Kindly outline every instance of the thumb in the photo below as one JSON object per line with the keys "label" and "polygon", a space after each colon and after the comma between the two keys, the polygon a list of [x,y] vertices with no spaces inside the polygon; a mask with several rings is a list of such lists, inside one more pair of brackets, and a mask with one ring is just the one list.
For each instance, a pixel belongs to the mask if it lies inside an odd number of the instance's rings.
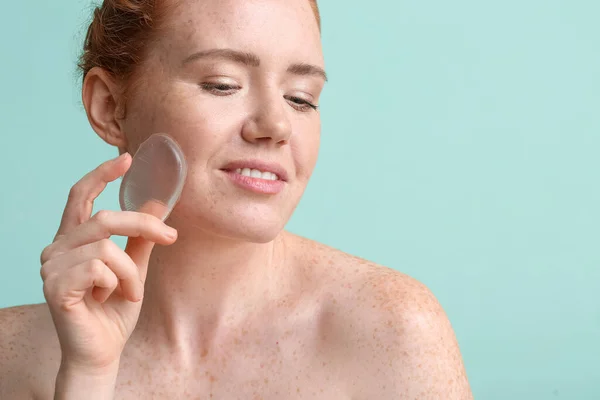
{"label": "thumb", "polygon": [[129,237],[126,244],[125,251],[135,263],[138,266],[142,282],[145,282],[147,274],[149,259],[153,248],[155,243],[147,240],[142,237]]}

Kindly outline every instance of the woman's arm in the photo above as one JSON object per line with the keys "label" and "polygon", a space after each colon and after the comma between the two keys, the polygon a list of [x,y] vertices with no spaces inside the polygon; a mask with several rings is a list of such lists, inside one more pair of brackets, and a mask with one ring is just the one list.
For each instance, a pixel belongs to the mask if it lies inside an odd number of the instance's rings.
{"label": "woman's arm", "polygon": [[30,372],[28,367],[31,362],[28,349],[31,349],[31,344],[26,342],[31,338],[27,331],[27,326],[26,322],[30,319],[27,312],[24,312],[22,307],[12,307],[10,308],[0,309],[0,399],[7,400],[17,399],[30,400],[34,398],[33,389],[29,380]]}

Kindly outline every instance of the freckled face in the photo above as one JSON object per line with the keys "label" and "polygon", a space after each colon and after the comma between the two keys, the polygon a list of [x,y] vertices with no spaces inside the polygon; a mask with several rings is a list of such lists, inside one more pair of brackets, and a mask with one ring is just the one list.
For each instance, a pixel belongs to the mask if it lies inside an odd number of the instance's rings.
{"label": "freckled face", "polygon": [[199,228],[221,236],[260,242],[272,240],[283,228],[300,200],[316,163],[319,145],[320,117],[316,108],[325,80],[321,73],[323,60],[318,26],[308,1],[254,0],[184,0],[173,10],[158,41],[150,50],[149,58],[143,69],[143,79],[127,106],[127,115],[124,124],[131,152],[152,133],[168,133],[179,143],[187,158],[189,170],[184,192],[169,221],[181,231]]}

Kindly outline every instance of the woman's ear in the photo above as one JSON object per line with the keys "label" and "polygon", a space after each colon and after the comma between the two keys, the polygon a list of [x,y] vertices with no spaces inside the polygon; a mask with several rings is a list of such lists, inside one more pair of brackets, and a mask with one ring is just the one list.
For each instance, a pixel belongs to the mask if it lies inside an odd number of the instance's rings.
{"label": "woman's ear", "polygon": [[82,92],[82,99],[88,119],[94,131],[106,142],[121,149],[127,148],[127,140],[120,121],[120,115],[122,108],[119,104],[119,98],[120,92],[117,84],[107,72],[103,69],[98,67],[93,67],[86,75],[83,83]]}

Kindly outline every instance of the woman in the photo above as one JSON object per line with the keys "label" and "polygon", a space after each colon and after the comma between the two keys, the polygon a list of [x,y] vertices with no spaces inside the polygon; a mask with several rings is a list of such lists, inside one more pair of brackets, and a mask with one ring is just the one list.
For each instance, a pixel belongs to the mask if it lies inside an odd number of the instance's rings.
{"label": "woman", "polygon": [[[318,99],[326,80],[320,40],[320,21],[315,0],[203,0],[159,1],[107,0],[94,14],[84,49],[82,99],[92,128],[105,141],[123,153],[85,176],[71,191],[56,238],[41,254],[41,271],[47,303],[3,310],[0,314],[0,399],[181,399],[185,398],[222,399],[470,399],[471,395],[452,328],[439,304],[425,286],[398,272],[354,257],[283,231],[306,186],[317,159],[320,130]],[[102,211],[91,217],[92,203],[107,184],[127,172],[136,149],[151,133],[166,132],[181,145],[190,170],[182,196],[166,223],[143,213]],[[129,236],[125,252],[108,239],[112,235]]]}

